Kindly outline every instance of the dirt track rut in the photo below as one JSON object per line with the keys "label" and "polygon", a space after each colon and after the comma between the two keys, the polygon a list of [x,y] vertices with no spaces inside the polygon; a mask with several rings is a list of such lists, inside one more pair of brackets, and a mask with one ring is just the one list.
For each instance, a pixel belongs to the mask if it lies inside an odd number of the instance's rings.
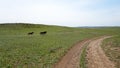
{"label": "dirt track rut", "polygon": [[76,45],[71,48],[68,52],[60,61],[61,62],[59,62],[56,64],[55,64],[54,68],[80,68],[79,65],[80,55],[82,51],[82,47],[86,44],[92,40],[85,40],[81,42],[76,44]]}
{"label": "dirt track rut", "polygon": [[87,67],[90,68],[115,68],[114,65],[105,54],[100,45],[101,45],[102,41],[105,39],[111,37],[109,36],[107,37],[103,37],[99,39],[95,40],[91,42],[90,43],[87,50],[87,55],[88,63]]}
{"label": "dirt track rut", "polygon": [[54,68],[80,68],[79,61],[80,63],[80,57],[82,50],[83,47],[87,44],[88,44],[87,51],[87,57],[86,57],[88,62],[86,63],[88,63],[87,66],[89,68],[114,68],[114,64],[110,61],[109,62],[108,56],[107,58],[101,47],[100,46],[101,42],[105,39],[110,37],[102,37],[100,38],[95,40],[91,39],[82,41],[83,42],[78,43],[71,48],[68,52],[59,62],[54,65]]}

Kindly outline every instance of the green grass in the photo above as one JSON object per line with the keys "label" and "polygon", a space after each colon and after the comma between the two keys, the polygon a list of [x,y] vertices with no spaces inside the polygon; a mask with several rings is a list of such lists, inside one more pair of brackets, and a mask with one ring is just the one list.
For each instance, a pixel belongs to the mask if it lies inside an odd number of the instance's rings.
{"label": "green grass", "polygon": [[83,48],[80,58],[80,68],[87,68],[86,63],[86,53],[87,55],[86,51],[88,44],[88,42]]}
{"label": "green grass", "polygon": [[[42,25],[24,24],[3,24],[5,25],[0,25],[0,68],[31,68],[52,68],[52,65],[57,62],[59,61],[59,60],[68,50],[70,48],[77,42],[87,38],[90,38],[103,35],[113,35],[119,32],[114,31],[120,29],[118,28],[101,28],[97,29],[89,28],[72,28],[68,27],[52,26]],[[47,34],[45,35],[41,35],[38,33],[42,31],[47,31]],[[31,32],[33,31],[36,33],[32,35],[31,36],[26,34],[29,32]]]}
{"label": "green grass", "polygon": [[115,36],[111,38],[105,40],[103,43],[102,47],[106,54],[109,58],[109,59],[115,63],[116,68],[120,68],[120,34],[117,36]]}

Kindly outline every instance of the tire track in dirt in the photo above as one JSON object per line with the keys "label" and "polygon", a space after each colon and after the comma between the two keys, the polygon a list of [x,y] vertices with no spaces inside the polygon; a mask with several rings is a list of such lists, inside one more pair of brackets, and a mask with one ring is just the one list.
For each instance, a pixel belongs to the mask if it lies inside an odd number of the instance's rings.
{"label": "tire track in dirt", "polygon": [[105,54],[100,45],[101,45],[103,40],[110,37],[111,36],[106,36],[108,37],[104,37],[94,40],[91,42],[90,43],[87,48],[87,58],[86,56],[87,60],[87,67],[90,68],[115,68],[114,64],[113,64]]}
{"label": "tire track in dirt", "polygon": [[91,40],[90,38],[89,40],[85,40],[81,42],[78,43],[71,48],[67,53],[66,55],[65,53],[65,55],[59,62],[54,65],[54,68],[80,68],[79,63],[80,65],[79,61],[80,63],[80,55],[82,51],[83,46],[90,42]]}

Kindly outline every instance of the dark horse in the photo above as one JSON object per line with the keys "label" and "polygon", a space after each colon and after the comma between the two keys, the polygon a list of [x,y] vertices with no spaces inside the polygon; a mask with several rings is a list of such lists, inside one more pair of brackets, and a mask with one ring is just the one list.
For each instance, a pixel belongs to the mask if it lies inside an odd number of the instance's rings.
{"label": "dark horse", "polygon": [[48,32],[46,31],[42,32],[39,33],[42,35],[44,35]]}
{"label": "dark horse", "polygon": [[28,35],[30,35],[34,34],[34,32],[29,32]]}

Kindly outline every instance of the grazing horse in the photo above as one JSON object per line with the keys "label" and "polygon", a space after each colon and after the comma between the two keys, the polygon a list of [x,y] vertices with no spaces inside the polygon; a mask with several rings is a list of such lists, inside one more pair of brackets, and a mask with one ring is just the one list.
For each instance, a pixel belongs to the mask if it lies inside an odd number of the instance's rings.
{"label": "grazing horse", "polygon": [[44,35],[48,32],[46,31],[42,32],[39,33],[42,35]]}
{"label": "grazing horse", "polygon": [[29,32],[28,35],[30,35],[34,34],[34,32]]}

